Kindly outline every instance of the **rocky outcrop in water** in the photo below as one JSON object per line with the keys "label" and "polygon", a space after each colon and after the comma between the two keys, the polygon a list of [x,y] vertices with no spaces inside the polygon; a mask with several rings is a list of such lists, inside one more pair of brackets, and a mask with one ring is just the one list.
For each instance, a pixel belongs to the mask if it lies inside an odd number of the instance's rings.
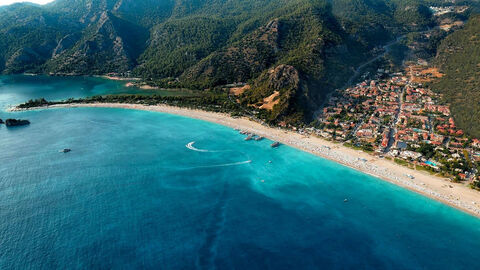
{"label": "rocky outcrop in water", "polygon": [[29,120],[13,119],[7,119],[5,122],[6,126],[8,127],[23,126],[31,124]]}

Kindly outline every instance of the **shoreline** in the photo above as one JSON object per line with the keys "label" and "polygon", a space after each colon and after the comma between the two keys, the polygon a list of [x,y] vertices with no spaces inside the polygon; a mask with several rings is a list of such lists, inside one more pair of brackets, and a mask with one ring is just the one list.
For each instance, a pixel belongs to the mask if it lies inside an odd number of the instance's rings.
{"label": "shoreline", "polygon": [[93,75],[93,77],[98,77],[109,80],[118,81],[139,81],[143,80],[141,78],[131,77],[122,77],[118,76],[102,75]]}
{"label": "shoreline", "polygon": [[145,90],[159,90],[160,88],[156,86],[153,86],[148,84],[140,78],[134,77],[122,77],[118,76],[102,75],[94,75],[94,77],[99,77],[108,80],[125,82],[124,86],[127,87],[137,87],[138,89]]}
{"label": "shoreline", "polygon": [[[139,110],[173,114],[210,122],[233,128],[240,129],[250,132],[312,154],[335,162],[391,183],[451,206],[469,214],[480,218],[480,193],[462,184],[451,182],[447,179],[431,175],[424,172],[410,169],[397,164],[392,161],[383,159],[313,136],[306,136],[290,131],[264,126],[247,118],[233,118],[227,114],[163,105],[154,105],[150,106],[137,104],[109,103],[81,103],[77,104],[61,104],[25,109],[15,109],[11,111],[39,110],[57,108],[115,108]],[[415,179],[410,179],[407,175],[412,175]]]}
{"label": "shoreline", "polygon": [[142,90],[160,90],[160,87],[150,85],[145,82],[142,78],[134,77],[125,77],[109,75],[104,75],[98,74],[94,75],[76,74],[63,74],[31,73],[22,73],[22,75],[27,76],[41,76],[64,77],[88,77],[99,78],[107,80],[114,81],[125,82],[124,87],[136,87]]}

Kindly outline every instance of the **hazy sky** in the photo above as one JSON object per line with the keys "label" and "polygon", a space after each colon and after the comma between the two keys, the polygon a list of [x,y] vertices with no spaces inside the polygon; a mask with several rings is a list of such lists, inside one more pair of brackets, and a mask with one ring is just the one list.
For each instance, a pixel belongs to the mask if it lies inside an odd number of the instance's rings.
{"label": "hazy sky", "polygon": [[0,6],[3,5],[7,5],[18,2],[30,2],[40,4],[44,4],[54,1],[52,0],[0,0]]}

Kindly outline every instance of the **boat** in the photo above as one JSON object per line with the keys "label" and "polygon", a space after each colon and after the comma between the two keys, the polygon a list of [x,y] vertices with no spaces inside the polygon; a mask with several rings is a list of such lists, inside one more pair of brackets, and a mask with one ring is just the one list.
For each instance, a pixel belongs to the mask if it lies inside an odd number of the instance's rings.
{"label": "boat", "polygon": [[65,153],[71,152],[71,149],[66,148],[61,150],[58,152]]}
{"label": "boat", "polygon": [[275,148],[281,145],[280,144],[279,142],[275,142],[271,144],[272,149],[273,148]]}
{"label": "boat", "polygon": [[249,140],[253,139],[254,135],[248,135],[245,139],[245,141],[249,141]]}
{"label": "boat", "polygon": [[263,139],[263,137],[262,136],[258,136],[253,140],[258,141],[264,140]]}

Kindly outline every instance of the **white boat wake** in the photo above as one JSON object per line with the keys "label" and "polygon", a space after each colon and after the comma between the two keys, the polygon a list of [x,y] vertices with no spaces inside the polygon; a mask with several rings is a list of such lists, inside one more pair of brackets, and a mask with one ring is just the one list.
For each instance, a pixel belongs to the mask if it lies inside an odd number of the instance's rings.
{"label": "white boat wake", "polygon": [[251,163],[252,161],[250,160],[246,160],[248,161],[243,161],[239,162],[231,163],[222,164],[214,165],[198,166],[190,168],[189,169],[207,168],[223,167],[234,166],[242,165]]}
{"label": "white boat wake", "polygon": [[188,149],[199,152],[220,152],[218,151],[214,151],[202,149],[199,149],[193,146],[193,144],[196,142],[194,141],[191,142],[186,145],[186,146]]}
{"label": "white boat wake", "polygon": [[[221,167],[236,166],[241,165],[248,164],[252,162],[251,160],[245,160],[247,161],[243,161],[231,163],[222,164],[212,165],[199,166],[187,168],[184,169],[190,169],[209,168]],[[188,149],[199,152],[221,152],[223,151],[218,151],[202,149],[197,149],[199,148],[194,147],[195,141],[193,141],[185,145]]]}

